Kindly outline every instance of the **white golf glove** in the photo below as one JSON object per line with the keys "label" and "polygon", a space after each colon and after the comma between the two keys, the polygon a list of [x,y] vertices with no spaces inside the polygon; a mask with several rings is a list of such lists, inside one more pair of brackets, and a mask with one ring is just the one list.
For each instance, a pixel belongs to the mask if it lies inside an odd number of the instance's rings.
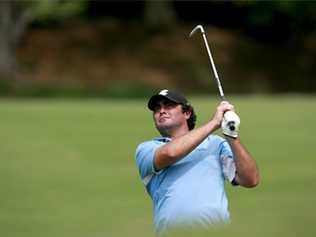
{"label": "white golf glove", "polygon": [[224,113],[223,119],[221,125],[222,130],[223,134],[231,137],[236,138],[238,137],[238,132],[240,123],[240,119],[238,115],[234,112],[232,111],[228,111]]}

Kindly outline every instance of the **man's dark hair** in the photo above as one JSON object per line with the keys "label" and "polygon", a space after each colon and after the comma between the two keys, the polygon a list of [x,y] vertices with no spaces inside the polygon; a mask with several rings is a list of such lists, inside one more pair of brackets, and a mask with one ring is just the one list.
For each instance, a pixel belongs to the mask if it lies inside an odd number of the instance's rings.
{"label": "man's dark hair", "polygon": [[190,130],[194,129],[196,122],[197,117],[194,111],[194,108],[190,105],[182,105],[182,112],[191,112],[191,116],[190,117],[187,121],[187,123],[189,130]]}

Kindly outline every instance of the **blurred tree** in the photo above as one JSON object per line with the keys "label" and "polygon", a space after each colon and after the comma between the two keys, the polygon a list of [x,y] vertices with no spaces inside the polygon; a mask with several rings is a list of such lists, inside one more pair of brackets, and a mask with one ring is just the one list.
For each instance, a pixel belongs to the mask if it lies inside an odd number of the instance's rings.
{"label": "blurred tree", "polygon": [[71,1],[56,0],[26,1],[11,0],[9,1],[0,1],[0,74],[0,79],[2,78],[11,77],[17,69],[16,49],[27,27],[31,21],[64,20],[65,17],[73,16],[83,11],[85,6],[85,0]]}
{"label": "blurred tree", "polygon": [[[253,36],[269,41],[280,41],[281,43],[290,39],[298,40],[303,37],[305,37],[307,33],[315,32],[316,18],[316,1],[267,1],[253,0],[251,1],[237,0],[231,2],[240,9],[245,8],[246,10],[244,15],[245,19],[244,23]],[[270,34],[272,30],[274,34]]]}
{"label": "blurred tree", "polygon": [[146,0],[145,3],[144,14],[144,18],[145,26],[151,31],[158,31],[166,29],[170,29],[176,22],[176,13],[173,4],[174,3],[170,0],[161,1],[151,0]]}
{"label": "blurred tree", "polygon": [[31,18],[31,13],[30,9],[25,8],[23,3],[15,1],[0,1],[0,63],[0,73],[7,76],[15,70],[16,64],[15,50],[19,40],[24,32],[27,25]]}
{"label": "blurred tree", "polygon": [[33,0],[29,7],[32,8],[33,16],[34,14],[35,21],[45,22],[46,21],[61,22],[70,17],[79,15],[79,14],[83,13],[87,6],[87,0],[78,0],[74,1],[66,0]]}

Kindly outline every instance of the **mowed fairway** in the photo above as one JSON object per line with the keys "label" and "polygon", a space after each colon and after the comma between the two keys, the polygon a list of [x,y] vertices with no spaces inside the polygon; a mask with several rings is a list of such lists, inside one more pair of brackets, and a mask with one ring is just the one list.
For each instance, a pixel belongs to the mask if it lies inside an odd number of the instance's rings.
{"label": "mowed fairway", "polygon": [[[7,100],[1,99],[0,107],[0,236],[13,237],[109,237],[124,236],[147,237],[153,236],[151,202],[140,180],[134,160],[134,154],[137,144],[158,135],[153,126],[151,115],[146,108],[147,100]],[[241,138],[256,159],[260,169],[262,178],[261,184],[255,189],[234,188],[227,184],[232,220],[232,224],[226,227],[197,233],[193,231],[187,232],[186,236],[230,236],[239,237],[246,236],[273,237],[316,236],[316,118],[316,97],[285,96],[276,97],[230,97],[241,117]],[[198,124],[206,122],[212,114],[219,99],[204,97],[192,97],[191,101],[198,113]]]}

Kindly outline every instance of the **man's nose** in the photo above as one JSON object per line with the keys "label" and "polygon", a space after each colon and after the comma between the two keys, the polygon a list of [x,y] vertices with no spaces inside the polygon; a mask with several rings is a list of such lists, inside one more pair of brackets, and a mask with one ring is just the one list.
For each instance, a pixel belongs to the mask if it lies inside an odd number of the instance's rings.
{"label": "man's nose", "polygon": [[163,107],[165,106],[161,106],[159,109],[159,113],[161,114],[166,112],[165,108]]}

